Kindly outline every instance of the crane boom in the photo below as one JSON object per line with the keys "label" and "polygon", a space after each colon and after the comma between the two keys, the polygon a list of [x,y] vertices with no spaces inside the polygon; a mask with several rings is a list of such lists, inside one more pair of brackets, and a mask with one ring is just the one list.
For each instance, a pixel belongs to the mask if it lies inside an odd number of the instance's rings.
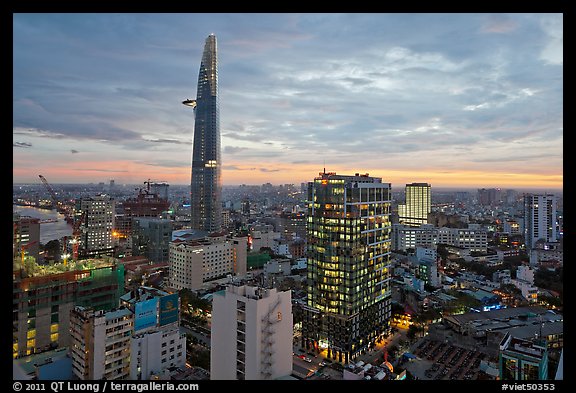
{"label": "crane boom", "polygon": [[56,208],[58,209],[58,207],[61,203],[58,199],[56,194],[51,186],[43,175],[39,175],[40,178],[45,187],[51,196]]}

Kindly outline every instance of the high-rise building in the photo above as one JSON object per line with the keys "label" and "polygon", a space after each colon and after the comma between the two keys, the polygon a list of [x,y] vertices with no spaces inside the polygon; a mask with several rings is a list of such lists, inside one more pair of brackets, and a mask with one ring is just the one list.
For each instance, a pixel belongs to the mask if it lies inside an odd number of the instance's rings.
{"label": "high-rise building", "polygon": [[325,172],[308,184],[307,238],[308,242],[307,271],[307,304],[303,310],[302,344],[310,349],[327,349],[329,357],[347,363],[368,349],[387,328],[391,310],[390,268],[391,230],[390,213],[391,199],[389,183],[382,183],[382,179],[359,174],[348,176]]}
{"label": "high-rise building", "polygon": [[107,195],[103,194],[92,197],[86,197],[79,200],[79,205],[76,213],[83,218],[80,228],[81,233],[80,238],[80,246],[79,250],[82,257],[87,257],[92,258],[107,255],[113,255],[114,247],[113,231],[115,219],[115,201]]}
{"label": "high-rise building", "polygon": [[129,309],[123,308],[106,312],[102,310],[96,311],[89,307],[76,306],[70,313],[70,332],[72,344],[70,351],[72,362],[72,369],[75,376],[81,380],[116,380],[127,379],[130,374],[130,342],[133,329],[133,314]]}
{"label": "high-rise building", "polygon": [[493,206],[497,205],[500,201],[501,195],[501,189],[497,188],[487,189],[483,188],[478,190],[478,201],[480,205],[487,206]]}
{"label": "high-rise building", "polygon": [[58,273],[28,272],[24,270],[14,271],[13,276],[13,358],[21,357],[53,348],[70,346],[70,312],[76,305],[90,306],[96,310],[110,310],[118,305],[119,299],[124,290],[124,265],[112,262],[94,260],[91,267],[77,266],[77,269]]}
{"label": "high-rise building", "polygon": [[427,183],[412,183],[410,184],[406,184],[405,191],[405,204],[399,204],[398,209],[399,223],[409,226],[418,227],[422,224],[428,224],[428,215],[431,211],[431,185]]}
{"label": "high-rise building", "polygon": [[13,215],[13,257],[21,256],[23,251],[25,255],[33,256],[38,261],[39,257],[40,237],[40,221],[39,219],[27,216],[21,216],[15,212]]}
{"label": "high-rise building", "polygon": [[192,162],[191,191],[191,228],[211,232],[217,232],[221,230],[222,215],[221,196],[222,191],[221,178],[221,149],[219,115],[218,88],[217,81],[218,76],[217,67],[217,48],[215,35],[211,34],[206,39],[198,78],[197,95],[196,100],[187,100],[182,103],[194,106],[195,119]]}
{"label": "high-rise building", "polygon": [[528,194],[524,196],[524,232],[526,249],[529,250],[537,248],[537,243],[540,239],[545,243],[552,243],[558,241],[556,228],[557,214],[557,200],[556,196],[549,194],[540,195],[534,194]]}
{"label": "high-rise building", "polygon": [[211,332],[211,361],[210,372],[212,380],[251,380],[274,379],[288,376],[292,373],[293,329],[293,318],[290,291],[278,292],[275,288],[265,289],[257,287],[229,285],[225,291],[216,292],[213,297]]}
{"label": "high-rise building", "polygon": [[154,263],[167,263],[169,259],[169,245],[172,238],[172,220],[155,218],[133,218],[132,239],[132,255],[137,256],[144,255]]}

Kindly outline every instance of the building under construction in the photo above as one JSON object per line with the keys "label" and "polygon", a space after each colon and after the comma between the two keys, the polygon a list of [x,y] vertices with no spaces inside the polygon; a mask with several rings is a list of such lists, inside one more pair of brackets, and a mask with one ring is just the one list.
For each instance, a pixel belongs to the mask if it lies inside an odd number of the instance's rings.
{"label": "building under construction", "polygon": [[143,183],[148,186],[144,189],[140,188],[138,195],[134,198],[130,198],[123,202],[124,215],[128,217],[153,217],[158,218],[164,211],[168,210],[170,203],[167,197],[167,191],[164,191],[162,196],[156,191],[166,190],[168,186],[166,183],[155,183],[148,181]]}
{"label": "building under construction", "polygon": [[127,238],[131,236],[132,232],[132,217],[142,217],[159,218],[163,212],[168,210],[170,205],[168,198],[168,184],[164,182],[152,182],[148,181],[143,183],[147,185],[145,189],[140,188],[137,197],[126,199],[121,205],[123,212],[116,215],[115,224],[115,229],[116,233],[119,238]]}
{"label": "building under construction", "polygon": [[118,306],[120,297],[124,292],[124,266],[116,263],[114,259],[106,260],[87,260],[73,270],[45,274],[39,273],[35,275],[29,274],[23,269],[13,270],[13,357],[16,358],[60,347],[70,346],[70,311],[76,306],[90,306],[96,310],[110,310]]}

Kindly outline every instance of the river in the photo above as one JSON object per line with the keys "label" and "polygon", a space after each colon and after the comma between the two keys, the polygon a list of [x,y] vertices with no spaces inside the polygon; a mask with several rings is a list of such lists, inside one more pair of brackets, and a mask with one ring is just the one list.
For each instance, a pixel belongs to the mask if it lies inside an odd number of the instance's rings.
{"label": "river", "polygon": [[65,236],[72,236],[72,226],[66,223],[64,219],[64,215],[59,213],[55,210],[49,210],[26,206],[13,205],[13,211],[20,214],[22,216],[29,216],[43,220],[56,219],[59,221],[52,223],[44,223],[40,224],[40,243],[45,244],[51,240],[58,240]]}

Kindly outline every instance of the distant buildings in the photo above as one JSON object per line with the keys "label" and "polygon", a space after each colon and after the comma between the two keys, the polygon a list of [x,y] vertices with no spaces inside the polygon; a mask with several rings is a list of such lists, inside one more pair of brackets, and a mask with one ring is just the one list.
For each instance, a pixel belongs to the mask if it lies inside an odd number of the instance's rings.
{"label": "distant buildings", "polygon": [[413,183],[409,184],[406,184],[405,193],[405,204],[398,204],[398,211],[399,223],[412,227],[419,227],[420,225],[428,223],[428,215],[431,211],[431,185],[427,183]]}
{"label": "distant buildings", "polygon": [[486,252],[488,248],[488,234],[486,229],[482,229],[469,223],[468,228],[449,228],[447,227],[435,228],[430,224],[425,224],[418,227],[412,227],[400,224],[394,224],[392,228],[392,242],[394,250],[405,251],[408,249],[414,249],[418,246],[429,247],[435,246],[439,244],[443,244],[469,250],[469,251]]}
{"label": "distant buildings", "polygon": [[213,297],[211,336],[211,365],[210,372],[212,380],[251,380],[274,379],[289,376],[292,372],[293,317],[292,316],[291,291],[279,292],[275,289],[265,289],[257,287],[229,285],[225,291],[216,292]]}
{"label": "distant buildings", "polygon": [[478,189],[478,201],[480,205],[487,206],[494,206],[500,202],[501,194],[501,189],[497,188],[493,188],[489,189],[481,188],[483,189]]}
{"label": "distant buildings", "polygon": [[347,363],[364,351],[387,329],[390,312],[390,229],[390,183],[382,183],[382,179],[358,174],[351,176],[323,172],[308,185],[308,272],[307,305],[304,310],[302,333],[303,346],[310,348],[327,348],[330,357]]}

